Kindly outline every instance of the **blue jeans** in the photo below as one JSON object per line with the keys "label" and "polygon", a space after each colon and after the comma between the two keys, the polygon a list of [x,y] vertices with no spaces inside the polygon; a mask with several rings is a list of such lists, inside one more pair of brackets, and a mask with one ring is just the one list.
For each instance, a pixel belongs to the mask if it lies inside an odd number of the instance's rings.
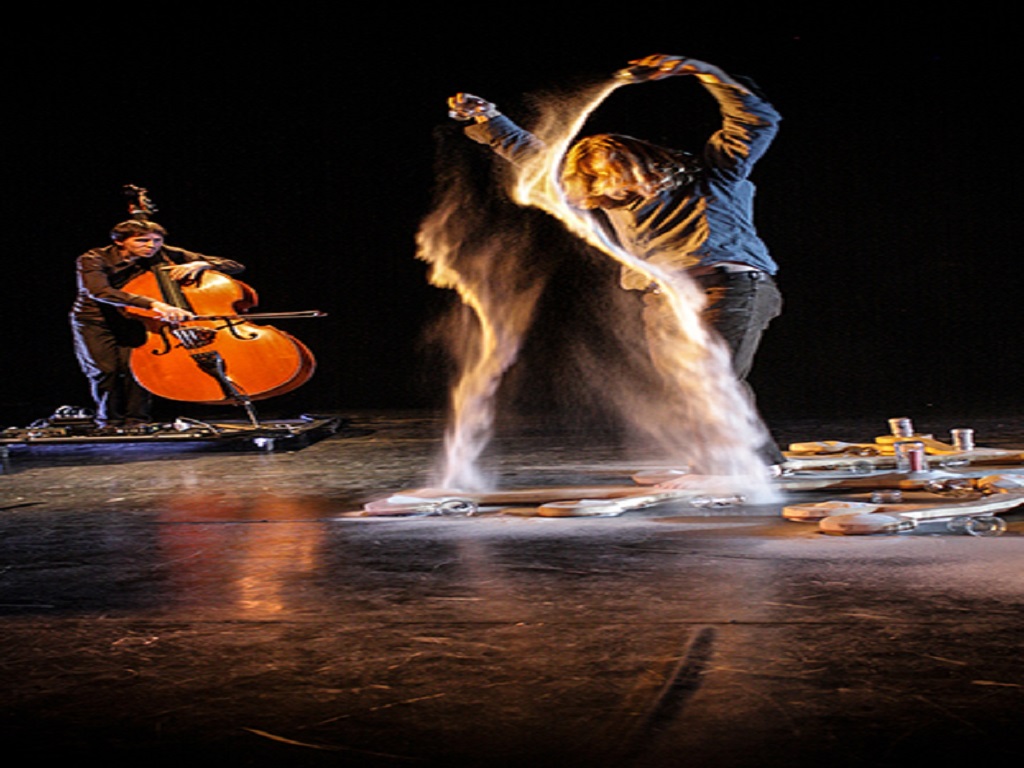
{"label": "blue jeans", "polygon": [[719,273],[697,278],[697,282],[704,290],[708,298],[708,303],[703,312],[703,318],[709,326],[715,329],[731,350],[734,371],[741,381],[745,381],[751,370],[763,333],[771,321],[781,313],[782,305],[781,293],[772,277],[762,271],[748,272]]}

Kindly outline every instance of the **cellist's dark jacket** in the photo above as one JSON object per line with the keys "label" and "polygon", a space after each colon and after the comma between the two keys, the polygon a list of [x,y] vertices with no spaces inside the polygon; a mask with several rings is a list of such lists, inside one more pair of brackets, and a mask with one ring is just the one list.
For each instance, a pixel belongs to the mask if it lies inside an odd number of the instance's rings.
{"label": "cellist's dark jacket", "polygon": [[77,258],[77,294],[71,312],[72,317],[79,320],[99,320],[109,315],[110,307],[131,307],[148,308],[155,299],[122,290],[123,286],[139,275],[162,263],[180,264],[197,261],[208,261],[214,270],[229,275],[241,273],[246,268],[240,263],[229,259],[196,253],[177,247],[165,245],[152,257],[130,261],[123,260],[117,246],[113,244],[108,246],[90,250]]}

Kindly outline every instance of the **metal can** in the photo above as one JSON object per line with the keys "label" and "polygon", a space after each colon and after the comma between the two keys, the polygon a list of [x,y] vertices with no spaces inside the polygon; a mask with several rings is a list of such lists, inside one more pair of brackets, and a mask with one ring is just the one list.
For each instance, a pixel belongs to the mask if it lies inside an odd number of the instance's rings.
{"label": "metal can", "polygon": [[896,437],[911,437],[914,433],[914,428],[911,418],[901,417],[899,418],[893,418],[888,421],[892,435]]}
{"label": "metal can", "polygon": [[974,437],[974,430],[969,428],[955,428],[950,431],[953,444],[959,451],[970,451],[975,448]]}
{"label": "metal can", "polygon": [[903,496],[902,491],[894,488],[889,490],[876,490],[871,492],[871,502],[876,504],[895,503],[903,502]]}
{"label": "metal can", "polygon": [[908,472],[924,471],[927,467],[925,455],[925,446],[923,442],[913,440],[895,441],[894,447],[897,471]]}

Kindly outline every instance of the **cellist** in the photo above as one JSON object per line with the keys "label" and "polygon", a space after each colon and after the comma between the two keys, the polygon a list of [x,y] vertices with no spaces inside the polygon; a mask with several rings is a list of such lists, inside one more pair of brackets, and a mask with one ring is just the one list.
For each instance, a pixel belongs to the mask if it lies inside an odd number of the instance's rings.
{"label": "cellist", "polygon": [[143,272],[165,265],[171,278],[185,284],[192,282],[204,271],[211,269],[230,275],[244,271],[244,266],[234,260],[201,254],[165,244],[166,230],[154,221],[136,218],[119,223],[109,232],[113,244],[88,251],[77,258],[77,295],[70,313],[75,355],[90,385],[97,423],[102,426],[132,426],[151,422],[152,395],[135,380],[130,367],[131,351],[145,343],[147,334],[141,320],[129,317],[121,310],[126,306],[152,310],[161,320],[179,322],[193,316],[189,311],[149,297],[126,292],[121,288]]}

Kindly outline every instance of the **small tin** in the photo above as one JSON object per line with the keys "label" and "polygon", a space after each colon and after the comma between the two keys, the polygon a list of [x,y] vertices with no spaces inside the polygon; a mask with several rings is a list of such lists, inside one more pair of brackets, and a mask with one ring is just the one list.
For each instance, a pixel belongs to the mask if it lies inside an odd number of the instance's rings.
{"label": "small tin", "polygon": [[903,502],[903,496],[901,490],[876,490],[871,493],[871,502],[876,504],[895,503]]}
{"label": "small tin", "polygon": [[905,440],[895,442],[894,447],[897,471],[908,472],[924,471],[926,467],[925,448],[923,441]]}
{"label": "small tin", "polygon": [[899,417],[901,418],[893,418],[888,421],[892,435],[896,437],[911,437],[914,433],[914,428],[911,418]]}
{"label": "small tin", "polygon": [[974,430],[969,428],[955,428],[950,431],[953,444],[959,451],[970,451],[975,448],[974,437]]}

